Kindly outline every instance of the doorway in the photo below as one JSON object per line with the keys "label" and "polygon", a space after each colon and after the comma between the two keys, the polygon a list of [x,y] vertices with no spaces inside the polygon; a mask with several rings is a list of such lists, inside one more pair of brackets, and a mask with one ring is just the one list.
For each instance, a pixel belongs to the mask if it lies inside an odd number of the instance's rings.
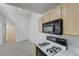
{"label": "doorway", "polygon": [[10,21],[6,21],[6,43],[15,43],[16,41],[16,31],[15,24],[14,23]]}

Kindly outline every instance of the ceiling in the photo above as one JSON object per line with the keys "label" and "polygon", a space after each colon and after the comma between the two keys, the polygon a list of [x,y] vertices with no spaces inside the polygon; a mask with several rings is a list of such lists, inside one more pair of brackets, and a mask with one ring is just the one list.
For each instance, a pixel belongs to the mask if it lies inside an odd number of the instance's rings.
{"label": "ceiling", "polygon": [[41,14],[45,13],[46,12],[56,6],[60,4],[58,3],[9,3],[7,4],[11,5],[22,8],[27,10]]}

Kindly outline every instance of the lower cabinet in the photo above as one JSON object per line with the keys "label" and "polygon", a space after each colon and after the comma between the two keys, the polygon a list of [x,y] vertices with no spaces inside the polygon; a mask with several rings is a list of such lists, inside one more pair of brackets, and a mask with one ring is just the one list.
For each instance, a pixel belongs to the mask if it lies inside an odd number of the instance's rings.
{"label": "lower cabinet", "polygon": [[36,48],[36,56],[46,56],[46,54],[44,54],[37,46]]}

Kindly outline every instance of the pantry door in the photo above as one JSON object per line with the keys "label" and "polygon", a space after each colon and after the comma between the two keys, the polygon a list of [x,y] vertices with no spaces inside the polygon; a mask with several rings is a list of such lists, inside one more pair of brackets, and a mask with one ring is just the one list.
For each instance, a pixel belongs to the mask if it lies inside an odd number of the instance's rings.
{"label": "pantry door", "polygon": [[14,24],[11,22],[7,21],[6,26],[6,42],[9,43],[15,43],[16,41],[16,29],[15,31],[16,27],[15,29],[15,24]]}

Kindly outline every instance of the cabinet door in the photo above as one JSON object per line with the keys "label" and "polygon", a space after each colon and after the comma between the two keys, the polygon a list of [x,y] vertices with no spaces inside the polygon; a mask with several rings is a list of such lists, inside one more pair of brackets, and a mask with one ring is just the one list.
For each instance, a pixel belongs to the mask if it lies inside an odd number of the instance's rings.
{"label": "cabinet door", "polygon": [[43,23],[49,22],[49,13],[48,13],[44,15],[43,18]]}
{"label": "cabinet door", "polygon": [[43,17],[40,17],[39,20],[39,32],[42,32],[42,27],[43,21]]}
{"label": "cabinet door", "polygon": [[62,15],[61,10],[61,6],[60,6],[53,8],[50,12],[50,21],[54,21],[53,20],[61,18],[61,13]]}
{"label": "cabinet door", "polygon": [[79,4],[75,3],[77,4],[71,3],[73,4],[64,4],[62,10],[62,14],[63,22],[63,26],[64,34],[75,35],[79,35]]}

